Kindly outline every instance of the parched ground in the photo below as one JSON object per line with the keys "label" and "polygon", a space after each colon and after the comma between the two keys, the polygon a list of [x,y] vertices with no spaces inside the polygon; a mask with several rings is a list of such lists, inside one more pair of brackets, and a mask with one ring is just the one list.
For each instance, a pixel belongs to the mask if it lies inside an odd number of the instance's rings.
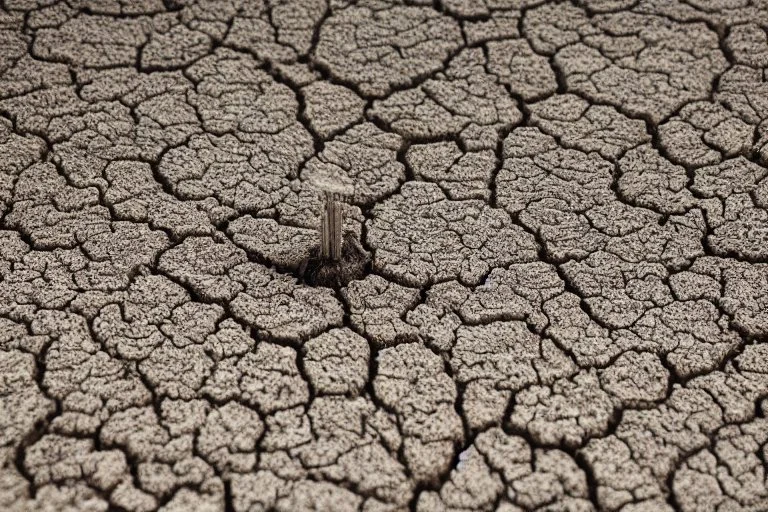
{"label": "parched ground", "polygon": [[[766,512],[768,504],[768,0],[160,0],[1,0],[0,5],[0,509],[12,511],[382,511],[455,512],[483,511]],[[310,182],[330,172],[355,184],[345,222],[372,257],[364,278],[335,288],[313,286],[301,277],[302,264],[316,245],[321,202]]]}

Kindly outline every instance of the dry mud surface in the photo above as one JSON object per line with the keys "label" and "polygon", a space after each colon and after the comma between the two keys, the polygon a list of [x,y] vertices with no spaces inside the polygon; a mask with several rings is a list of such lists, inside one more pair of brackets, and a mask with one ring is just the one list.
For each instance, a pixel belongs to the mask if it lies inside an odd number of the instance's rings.
{"label": "dry mud surface", "polygon": [[[768,1],[764,0],[251,0],[2,0],[0,15],[0,510],[19,511],[497,511],[765,512],[768,507]],[[301,278],[301,266],[314,247],[321,203],[310,182],[330,172],[354,183],[346,224],[372,256],[364,278],[334,288],[313,286]]]}

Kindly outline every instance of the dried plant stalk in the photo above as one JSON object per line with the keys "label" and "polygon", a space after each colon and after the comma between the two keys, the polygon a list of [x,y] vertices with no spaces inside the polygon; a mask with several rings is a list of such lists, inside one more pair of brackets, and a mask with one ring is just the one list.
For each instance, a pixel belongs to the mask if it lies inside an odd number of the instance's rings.
{"label": "dried plant stalk", "polygon": [[328,191],[324,192],[325,202],[324,214],[321,221],[320,228],[320,236],[321,258],[326,260],[337,261],[341,260],[343,237],[342,239],[343,206],[339,200],[339,195]]}

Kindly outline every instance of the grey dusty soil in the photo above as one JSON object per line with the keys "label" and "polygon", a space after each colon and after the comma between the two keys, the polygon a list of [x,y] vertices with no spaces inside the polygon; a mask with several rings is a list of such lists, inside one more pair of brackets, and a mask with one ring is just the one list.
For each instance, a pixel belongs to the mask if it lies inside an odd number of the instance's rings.
{"label": "grey dusty soil", "polygon": [[[767,512],[768,501],[768,0],[0,0],[0,510],[15,512],[476,511]],[[318,225],[324,204],[311,183],[331,177],[352,186],[344,220],[348,245],[338,271],[317,265]]]}

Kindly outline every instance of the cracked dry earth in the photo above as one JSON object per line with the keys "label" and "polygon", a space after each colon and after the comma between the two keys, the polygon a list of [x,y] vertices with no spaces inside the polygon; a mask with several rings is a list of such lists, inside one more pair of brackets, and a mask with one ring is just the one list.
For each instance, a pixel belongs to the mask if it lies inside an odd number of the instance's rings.
{"label": "cracked dry earth", "polygon": [[[1,0],[0,19],[0,509],[12,511],[481,511],[766,512],[768,501],[768,0],[219,0]],[[318,242],[316,231],[322,204],[310,181],[329,172],[354,183],[345,223],[372,257],[363,278],[334,288],[308,285],[300,269]]]}

